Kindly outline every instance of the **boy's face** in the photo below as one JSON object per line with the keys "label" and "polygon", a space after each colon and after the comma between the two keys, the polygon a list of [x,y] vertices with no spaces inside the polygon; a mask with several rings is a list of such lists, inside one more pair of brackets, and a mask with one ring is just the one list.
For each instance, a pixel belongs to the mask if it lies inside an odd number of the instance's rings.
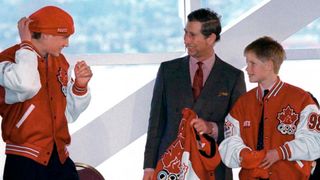
{"label": "boy's face", "polygon": [[57,36],[45,34],[43,34],[42,41],[43,47],[42,51],[43,50],[45,54],[49,54],[53,56],[59,56],[61,52],[64,47],[68,47],[69,43],[69,36]]}
{"label": "boy's face", "polygon": [[257,58],[256,54],[250,51],[245,54],[247,66],[246,69],[249,79],[250,82],[253,83],[260,83],[268,79],[269,76],[271,71],[272,71],[272,61],[268,61],[264,62]]}

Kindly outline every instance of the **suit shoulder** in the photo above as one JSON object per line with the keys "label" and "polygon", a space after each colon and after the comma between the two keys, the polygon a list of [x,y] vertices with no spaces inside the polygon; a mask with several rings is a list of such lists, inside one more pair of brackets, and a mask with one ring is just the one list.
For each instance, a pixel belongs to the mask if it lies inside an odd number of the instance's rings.
{"label": "suit shoulder", "polygon": [[240,77],[244,79],[244,74],[242,70],[238,69],[231,65],[225,62],[219,58],[216,58],[216,61],[213,68],[218,72],[221,73],[224,78],[229,79],[235,80],[240,78],[238,77]]}
{"label": "suit shoulder", "polygon": [[162,62],[161,64],[168,65],[175,64],[179,64],[183,61],[188,60],[188,57],[186,56],[178,58],[177,58],[170,60]]}
{"label": "suit shoulder", "polygon": [[160,66],[165,67],[177,67],[181,66],[181,64],[188,62],[188,56],[186,56],[184,57],[178,58],[162,62],[160,65]]}
{"label": "suit shoulder", "polygon": [[222,67],[223,68],[228,71],[236,73],[236,74],[241,73],[243,72],[241,70],[226,62],[220,59],[217,60],[221,62],[220,63]]}

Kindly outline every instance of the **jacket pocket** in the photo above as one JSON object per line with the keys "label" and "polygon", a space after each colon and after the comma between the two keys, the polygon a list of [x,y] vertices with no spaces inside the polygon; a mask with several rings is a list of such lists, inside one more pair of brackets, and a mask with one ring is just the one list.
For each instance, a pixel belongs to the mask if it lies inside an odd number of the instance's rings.
{"label": "jacket pocket", "polygon": [[21,118],[16,125],[17,128],[19,128],[24,122],[34,109],[35,107],[35,105],[31,104]]}

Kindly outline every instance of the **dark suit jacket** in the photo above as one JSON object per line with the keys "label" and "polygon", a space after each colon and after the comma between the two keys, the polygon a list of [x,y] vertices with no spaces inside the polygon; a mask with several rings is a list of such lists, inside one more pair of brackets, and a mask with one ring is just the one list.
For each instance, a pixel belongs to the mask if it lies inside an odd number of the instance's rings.
{"label": "dark suit jacket", "polygon": [[[246,91],[243,72],[224,62],[217,56],[215,58],[215,62],[212,69],[196,102],[194,102],[189,69],[189,56],[187,56],[173,60],[161,63],[157,76],[153,92],[147,137],[144,160],[144,168],[155,168],[159,158],[171,144],[177,136],[179,126],[180,122],[182,109],[187,107],[193,109],[198,115],[201,118],[208,121],[212,121],[217,123],[219,129],[218,144],[224,139],[224,121],[225,117],[238,97]],[[216,180],[224,179],[225,175],[223,166],[216,170]]]}

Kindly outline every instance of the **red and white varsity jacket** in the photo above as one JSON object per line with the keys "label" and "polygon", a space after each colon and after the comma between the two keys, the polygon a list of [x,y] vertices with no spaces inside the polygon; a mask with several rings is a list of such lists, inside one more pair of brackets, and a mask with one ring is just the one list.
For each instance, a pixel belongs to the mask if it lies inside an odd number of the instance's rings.
{"label": "red and white varsity jacket", "polygon": [[69,74],[69,65],[65,58],[61,53],[59,57],[54,57],[50,56],[45,59],[38,54],[30,42],[24,42],[7,49],[0,54],[0,114],[2,118],[2,137],[6,144],[6,154],[13,154],[23,156],[32,159],[41,164],[47,165],[55,142],[61,163],[64,163],[68,155],[67,147],[70,142],[70,136],[68,130],[67,122],[73,122],[88,105],[90,101],[90,92],[72,92],[73,83]]}
{"label": "red and white varsity jacket", "polygon": [[[320,157],[320,119],[318,109],[307,92],[299,88],[283,82],[279,78],[262,102],[261,87],[255,88],[240,97],[237,101],[225,120],[225,140],[220,144],[219,149],[222,160],[227,166],[232,168],[241,167],[241,163],[240,152],[245,148],[255,151],[257,145],[259,125],[263,105],[264,107],[264,151],[276,149],[281,159],[275,163],[268,169],[269,179],[284,179],[299,180],[308,179],[310,172],[310,161]],[[240,172],[240,179],[251,179],[250,176],[252,169],[246,169],[242,168]]]}
{"label": "red and white varsity jacket", "polygon": [[153,179],[156,180],[177,179],[182,180],[196,180],[215,179],[214,172],[215,169],[221,161],[217,145],[212,137],[205,135],[198,135],[194,129],[190,124],[191,120],[197,117],[196,113],[190,109],[186,108],[182,112],[183,116],[181,122],[180,122],[178,135],[174,142],[170,145],[166,151],[159,160],[155,169]]}

